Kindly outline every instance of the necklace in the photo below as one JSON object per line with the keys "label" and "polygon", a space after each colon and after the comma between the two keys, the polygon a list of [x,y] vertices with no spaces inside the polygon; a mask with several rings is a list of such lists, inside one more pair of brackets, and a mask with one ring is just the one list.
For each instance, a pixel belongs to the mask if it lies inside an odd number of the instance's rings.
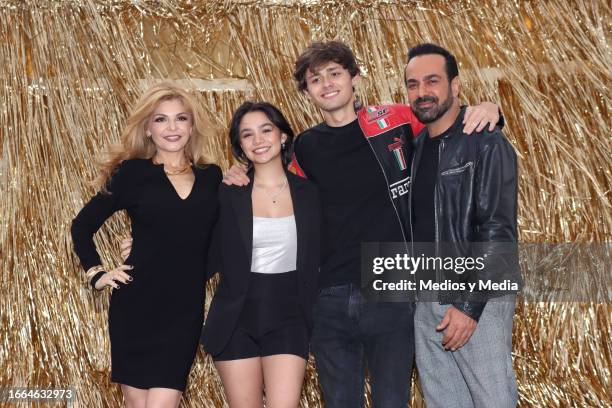
{"label": "necklace", "polygon": [[282,186],[274,193],[270,194],[265,188],[258,186],[254,183],[254,187],[263,191],[272,201],[275,204],[277,201],[278,196],[280,195],[287,186],[288,185],[288,181],[285,177],[285,179]]}
{"label": "necklace", "polygon": [[[181,169],[177,170],[171,171],[166,170],[164,165],[164,171],[166,175],[170,176],[179,175],[185,173],[191,166],[192,165],[190,161],[188,161],[185,167]],[[157,165],[163,164],[164,163],[159,163],[154,157],[153,159],[153,163]]]}

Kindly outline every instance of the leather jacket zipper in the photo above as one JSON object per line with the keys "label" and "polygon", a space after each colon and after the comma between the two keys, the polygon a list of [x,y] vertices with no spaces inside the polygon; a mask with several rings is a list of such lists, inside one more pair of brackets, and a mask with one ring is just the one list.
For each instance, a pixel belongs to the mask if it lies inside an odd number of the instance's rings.
{"label": "leather jacket zipper", "polygon": [[448,175],[457,173],[461,172],[467,168],[473,165],[473,162],[471,161],[469,162],[468,162],[464,165],[460,167],[452,169],[447,170],[439,174],[442,175]]}
{"label": "leather jacket zipper", "polygon": [[[412,218],[413,214],[412,199],[412,195],[414,176],[414,164],[416,157],[416,153],[411,160],[410,175],[409,198],[409,215],[410,237],[410,241],[411,245],[410,252],[410,256],[414,256],[414,236]],[[415,292],[415,300],[417,303],[419,298],[418,293],[418,288]],[[416,284],[416,278],[415,281]]]}
{"label": "leather jacket zipper", "polygon": [[[437,175],[434,188],[434,209],[435,231],[435,256],[438,257],[440,256],[439,251],[439,234],[438,211],[439,207],[438,186],[439,182]],[[441,154],[444,147],[444,139],[441,139],[438,148],[438,173],[440,166]],[[440,272],[439,268],[436,268],[436,279],[438,283],[441,283],[441,279]],[[441,305],[442,303],[440,298],[440,294],[438,294],[438,300]]]}
{"label": "leather jacket zipper", "polygon": [[[407,241],[405,232],[401,220],[399,213],[389,190],[389,182],[381,162],[380,161],[376,152],[370,141],[367,137],[365,132],[361,129],[364,135],[372,152],[378,163],[386,183],[388,195],[398,221],[404,242],[405,249],[408,251]],[[361,128],[361,124],[360,127]]]}

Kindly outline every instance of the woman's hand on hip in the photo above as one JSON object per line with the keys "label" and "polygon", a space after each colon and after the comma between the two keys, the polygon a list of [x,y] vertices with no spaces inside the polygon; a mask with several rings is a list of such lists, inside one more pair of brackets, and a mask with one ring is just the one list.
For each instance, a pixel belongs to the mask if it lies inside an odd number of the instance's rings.
{"label": "woman's hand on hip", "polygon": [[98,290],[101,290],[108,286],[112,287],[115,289],[119,289],[118,281],[124,284],[127,284],[133,280],[132,276],[128,275],[125,271],[132,270],[134,266],[126,265],[121,265],[107,272],[99,278],[95,284],[95,288]]}

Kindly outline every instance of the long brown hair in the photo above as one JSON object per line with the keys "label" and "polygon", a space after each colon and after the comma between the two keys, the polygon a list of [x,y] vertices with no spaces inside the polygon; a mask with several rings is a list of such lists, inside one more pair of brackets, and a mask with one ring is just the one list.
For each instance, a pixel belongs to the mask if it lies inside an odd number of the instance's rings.
{"label": "long brown hair", "polygon": [[99,172],[93,183],[96,188],[106,192],[107,182],[121,162],[134,158],[149,159],[153,157],[156,152],[156,148],[150,137],[145,137],[146,126],[150,117],[161,102],[176,99],[181,101],[192,116],[193,120],[191,137],[185,147],[186,157],[198,166],[203,166],[213,162],[212,157],[206,149],[206,138],[212,128],[211,123],[194,97],[177,83],[172,81],[164,81],[149,88],[140,98],[133,108],[127,120],[126,126],[123,130],[120,143],[109,148],[97,161]]}

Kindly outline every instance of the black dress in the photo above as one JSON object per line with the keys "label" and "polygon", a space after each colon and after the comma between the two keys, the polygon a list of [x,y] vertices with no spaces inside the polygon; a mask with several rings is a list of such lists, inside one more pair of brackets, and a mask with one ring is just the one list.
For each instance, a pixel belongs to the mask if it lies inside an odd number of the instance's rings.
{"label": "black dress", "polygon": [[155,165],[149,160],[133,159],[122,162],[109,183],[110,194],[99,193],[82,209],[73,222],[72,235],[76,252],[86,270],[101,263],[93,241],[94,234],[115,211],[126,209],[131,221],[133,243],[131,254],[124,264],[133,265],[134,269],[126,272],[133,277],[133,281],[112,292],[109,311],[109,330],[111,346],[112,381],[143,389],[158,387],[175,389],[183,391],[194,359],[202,326],[206,276],[205,266],[211,233],[218,216],[217,192],[222,177],[220,169],[213,165],[202,168],[194,166],[195,181],[190,195],[185,199],[181,199],[164,172],[163,165]]}

